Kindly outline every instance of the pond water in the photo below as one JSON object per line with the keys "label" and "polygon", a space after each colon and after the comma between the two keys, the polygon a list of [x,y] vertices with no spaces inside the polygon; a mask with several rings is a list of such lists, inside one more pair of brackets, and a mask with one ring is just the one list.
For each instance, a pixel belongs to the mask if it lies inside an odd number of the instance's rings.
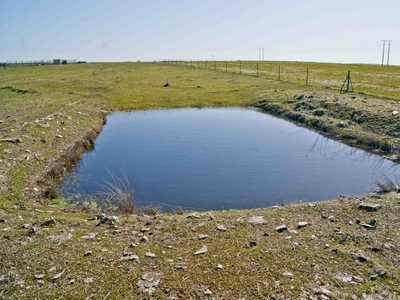
{"label": "pond water", "polygon": [[328,139],[315,132],[253,109],[237,108],[205,108],[201,109],[178,109],[120,112],[108,116],[107,123],[95,143],[94,150],[86,153],[74,171],[66,176],[62,184],[62,194],[79,196],[100,195],[104,192],[105,182],[112,181],[111,176],[127,177],[134,190],[136,204],[161,206],[166,210],[172,210],[177,207],[198,210],[263,207],[296,201],[312,201],[328,199],[343,195],[353,196],[362,195],[372,191],[374,181],[384,175],[392,178],[400,177],[399,165],[383,158],[345,145],[337,141]]}

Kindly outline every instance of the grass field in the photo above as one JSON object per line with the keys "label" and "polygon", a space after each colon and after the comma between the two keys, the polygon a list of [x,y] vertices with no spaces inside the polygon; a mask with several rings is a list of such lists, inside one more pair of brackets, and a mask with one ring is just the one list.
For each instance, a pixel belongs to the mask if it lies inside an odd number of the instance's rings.
{"label": "grass field", "polygon": [[[224,62],[216,62],[217,72],[213,69],[213,62],[207,62],[207,67],[145,63],[120,63],[0,68],[0,298],[5,299],[335,299],[399,299],[400,229],[400,195],[397,191],[376,197],[349,198],[344,197],[316,203],[301,203],[255,210],[164,214],[154,210],[152,215],[120,213],[119,221],[102,223],[93,215],[119,213],[113,209],[101,210],[90,200],[82,207],[69,206],[57,197],[55,187],[59,176],[79,161],[79,154],[91,147],[108,114],[120,110],[184,107],[234,106],[256,105],[276,115],[290,119],[337,139],[346,139],[356,146],[365,146],[377,153],[396,156],[400,136],[399,101],[399,67],[356,65],[269,62],[259,67],[259,77],[254,71],[257,62],[238,62],[226,73]],[[141,294],[136,284],[148,273],[158,273],[161,279],[152,296]],[[342,95],[339,89],[347,74],[350,69],[355,93]],[[263,216],[263,224],[252,224],[250,217]],[[305,70],[309,67],[309,85],[305,87]],[[208,247],[204,254],[193,255],[204,246]],[[277,68],[281,65],[281,80],[277,81]],[[287,225],[283,233],[276,230],[279,225]]]}

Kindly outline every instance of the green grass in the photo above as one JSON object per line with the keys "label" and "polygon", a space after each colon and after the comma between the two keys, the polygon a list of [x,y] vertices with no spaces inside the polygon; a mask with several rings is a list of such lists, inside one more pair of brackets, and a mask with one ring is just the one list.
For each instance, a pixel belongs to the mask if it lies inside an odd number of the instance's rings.
{"label": "green grass", "polygon": [[[216,299],[294,299],[315,297],[321,287],[329,290],[333,299],[362,298],[363,293],[378,294],[389,299],[399,298],[399,222],[400,218],[398,194],[394,193],[380,197],[344,198],[309,204],[292,204],[274,208],[209,212],[188,219],[188,214],[122,215],[115,228],[89,220],[93,215],[86,212],[100,209],[89,201],[84,207],[68,207],[59,199],[43,199],[43,194],[54,182],[55,170],[68,168],[102,128],[105,115],[118,110],[188,107],[259,105],[282,117],[304,119],[305,126],[320,122],[323,126],[335,128],[338,121],[352,122],[349,128],[332,130],[331,135],[335,138],[347,137],[362,138],[368,143],[374,139],[396,145],[400,116],[393,116],[392,111],[397,109],[399,68],[378,66],[269,62],[259,66],[259,77],[254,71],[257,62],[242,62],[242,74],[238,74],[239,62],[230,62],[232,69],[225,72],[225,62],[217,62],[217,73],[210,61],[206,68],[143,63],[124,63],[21,67],[0,69],[0,137],[21,137],[22,142],[15,144],[0,141],[0,219],[6,222],[0,222],[0,298],[9,299],[59,298],[72,299],[150,299],[137,293],[136,283],[146,272],[160,272],[162,279],[154,294],[153,299],[205,299],[204,291],[210,289]],[[342,96],[338,91],[350,68],[352,79],[355,90],[373,94],[379,97],[356,93]],[[358,209],[360,201],[383,204],[378,212],[368,212]],[[336,278],[341,273],[362,277],[362,284],[344,283]],[[133,236],[132,231],[139,231],[144,227],[151,227],[148,242],[140,242],[141,234]],[[139,255],[140,262],[119,261],[124,251]],[[264,216],[267,224],[253,226],[247,222],[247,217]],[[377,221],[376,230],[366,230],[357,221],[368,223],[372,218]],[[40,224],[50,215],[58,221],[53,227],[44,227]],[[275,227],[283,224],[299,232],[276,233]],[[377,266],[383,267],[388,273],[371,280]],[[50,236],[73,235],[68,241],[51,241]],[[209,251],[200,257],[192,254],[205,244]],[[367,255],[369,261],[362,263],[357,260],[358,252]],[[305,70],[308,66],[310,86],[304,86]],[[298,221],[307,221],[310,225],[301,229],[296,229]],[[95,239],[85,240],[80,237],[89,233],[96,233]],[[319,120],[314,113],[320,107],[326,110]],[[225,225],[229,231],[221,232],[216,229],[219,224]],[[155,259],[145,258],[146,251],[156,254]],[[210,235],[206,240],[197,240],[200,233]],[[281,64],[281,81],[277,81],[277,68]],[[34,274],[44,274],[43,280],[34,279]],[[185,270],[175,270],[175,265],[185,265]],[[370,247],[381,248],[382,252],[371,252]],[[37,229],[35,234],[27,233],[33,226]],[[223,264],[223,270],[215,270],[218,264]],[[60,279],[51,279],[62,271]],[[283,275],[284,271],[292,273],[293,277]],[[192,229],[203,221],[205,226]],[[335,215],[334,223],[326,218]],[[130,243],[139,243],[138,247],[130,247]],[[257,246],[249,247],[249,242],[256,242]],[[89,249],[93,255],[83,256]],[[93,277],[92,284],[84,281]],[[300,110],[293,110],[300,103]]]}

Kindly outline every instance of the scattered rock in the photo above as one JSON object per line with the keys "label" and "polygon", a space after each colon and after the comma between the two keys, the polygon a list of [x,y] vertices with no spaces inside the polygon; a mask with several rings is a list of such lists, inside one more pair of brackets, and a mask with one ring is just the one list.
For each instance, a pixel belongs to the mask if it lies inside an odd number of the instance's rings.
{"label": "scattered rock", "polygon": [[257,244],[258,243],[254,241],[250,241],[249,243],[249,247],[255,247]]}
{"label": "scattered rock", "polygon": [[381,208],[382,208],[382,205],[380,204],[363,203],[362,203],[359,205],[359,209],[370,211],[376,211]]}
{"label": "scattered rock", "polygon": [[177,265],[173,268],[176,270],[184,270],[186,267],[182,265]]}
{"label": "scattered rock", "polygon": [[198,237],[199,240],[205,239],[209,237],[209,235],[201,234],[199,234]]}
{"label": "scattered rock", "polygon": [[143,236],[140,241],[143,242],[147,242],[149,240],[147,236]]}
{"label": "scattered rock", "polygon": [[49,128],[50,126],[50,124],[46,122],[41,124],[40,123],[40,127],[45,128]]}
{"label": "scattered rock", "polygon": [[393,110],[395,111],[392,111],[392,115],[397,115],[399,112],[397,110]]}
{"label": "scattered rock", "polygon": [[223,225],[219,225],[217,228],[217,230],[225,232],[226,230],[227,232],[227,228]]}
{"label": "scattered rock", "polygon": [[338,128],[346,128],[350,125],[346,122],[342,121],[340,122],[336,125]]}
{"label": "scattered rock", "polygon": [[393,244],[389,243],[384,243],[383,245],[386,249],[390,250],[394,250],[395,248],[395,246]]}
{"label": "scattered rock", "polygon": [[103,215],[101,218],[101,223],[112,223],[114,222],[119,223],[119,220],[117,216],[107,216]]}
{"label": "scattered rock", "polygon": [[365,262],[369,259],[367,257],[361,254],[358,254],[357,257],[358,261],[361,262]]}
{"label": "scattered rock", "polygon": [[371,251],[374,252],[378,253],[379,252],[383,252],[383,249],[375,247],[367,247],[366,249]]}
{"label": "scattered rock", "polygon": [[282,275],[288,277],[293,277],[293,274],[291,272],[285,271],[285,273],[284,271]]}
{"label": "scattered rock", "polygon": [[365,223],[360,223],[360,227],[361,226],[367,229],[375,229],[375,227],[369,224]]}
{"label": "scattered rock", "polygon": [[137,284],[138,292],[148,295],[152,295],[153,294],[161,279],[161,274],[155,273],[145,273],[147,274],[143,275]]}
{"label": "scattered rock", "polygon": [[375,265],[373,268],[373,269],[376,274],[377,275],[381,277],[385,276],[387,274],[387,270],[382,267],[383,266]]}
{"label": "scattered rock", "polygon": [[204,293],[204,295],[211,296],[212,294],[212,293],[208,288]]}
{"label": "scattered rock", "polygon": [[262,217],[264,216],[254,216],[247,219],[247,220],[250,224],[254,225],[261,224],[265,224],[266,222],[266,220]]}
{"label": "scattered rock", "polygon": [[203,222],[202,222],[198,224],[192,228],[193,231],[197,230],[197,229],[205,226],[206,224]]}
{"label": "scattered rock", "polygon": [[92,251],[87,251],[84,253],[84,257],[92,255]]}
{"label": "scattered rock", "polygon": [[55,219],[53,217],[49,217],[51,218],[47,218],[44,222],[42,222],[41,226],[44,227],[55,225],[56,223]]}
{"label": "scattered rock", "polygon": [[276,231],[280,233],[286,231],[287,230],[287,226],[285,225],[280,225],[282,226],[278,226],[276,229]]}
{"label": "scattered rock", "polygon": [[84,283],[89,284],[93,282],[94,282],[94,278],[92,277],[88,277],[90,278],[86,278],[84,281]]}
{"label": "scattered rock", "polygon": [[38,230],[37,229],[36,227],[33,227],[29,229],[27,233],[29,234],[27,235],[32,235],[36,234]]}
{"label": "scattered rock", "polygon": [[57,274],[51,279],[56,280],[60,278],[61,278],[61,277],[64,273],[65,270],[63,270],[63,271]]}
{"label": "scattered rock", "polygon": [[120,258],[120,261],[139,261],[139,256],[133,254],[129,254],[131,255],[124,256]]}
{"label": "scattered rock", "polygon": [[75,279],[70,279],[68,283],[68,285],[73,285],[75,283]]}
{"label": "scattered rock", "polygon": [[0,139],[0,142],[4,142],[17,143],[22,142],[22,139],[18,137],[14,137],[16,138],[10,138]]}
{"label": "scattered rock", "polygon": [[48,270],[49,273],[52,272],[56,271],[58,269],[54,266],[52,267]]}
{"label": "scattered rock", "polygon": [[351,283],[355,284],[363,282],[363,279],[357,276],[345,274],[346,273],[340,273],[336,275],[335,278],[336,279],[345,283]]}
{"label": "scattered rock", "polygon": [[94,239],[96,235],[95,233],[89,233],[89,234],[81,236],[82,239]]}
{"label": "scattered rock", "polygon": [[1,276],[0,277],[0,283],[7,283],[8,282],[8,278],[4,275],[3,275]]}
{"label": "scattered rock", "polygon": [[150,228],[143,228],[142,227],[141,232],[145,232],[150,231]]}
{"label": "scattered rock", "polygon": [[35,274],[34,277],[35,280],[42,280],[45,276],[45,274]]}
{"label": "scattered rock", "polygon": [[71,239],[72,238],[72,234],[70,233],[64,233],[60,235],[51,235],[46,238],[47,239],[53,242],[64,242]]}
{"label": "scattered rock", "polygon": [[218,270],[223,269],[223,268],[222,264],[218,264],[216,268],[216,270]]}
{"label": "scattered rock", "polygon": [[155,254],[150,252],[147,252],[145,255],[146,257],[153,258],[155,257]]}
{"label": "scattered rock", "polygon": [[207,246],[203,246],[202,248],[194,253],[194,255],[204,254],[208,251]]}
{"label": "scattered rock", "polygon": [[309,224],[306,222],[299,222],[297,227],[298,229],[301,228],[305,227]]}

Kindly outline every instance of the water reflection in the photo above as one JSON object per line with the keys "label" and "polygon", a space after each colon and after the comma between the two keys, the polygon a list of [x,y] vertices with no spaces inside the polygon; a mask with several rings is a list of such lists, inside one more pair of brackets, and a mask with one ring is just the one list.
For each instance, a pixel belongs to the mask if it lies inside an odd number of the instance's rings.
{"label": "water reflection", "polygon": [[149,111],[140,111],[117,113],[109,116],[108,121],[96,142],[94,151],[85,154],[80,165],[64,181],[64,194],[100,196],[105,181],[110,180],[110,172],[120,177],[125,171],[134,189],[136,203],[159,205],[166,209],[178,206],[195,210],[262,207],[294,201],[310,201],[327,199],[342,195],[362,195],[371,191],[373,182],[383,174],[390,177],[400,176],[398,165],[382,157],[350,147],[337,141],[330,140],[310,130],[260,112],[254,109],[230,108],[220,109],[180,109]]}

